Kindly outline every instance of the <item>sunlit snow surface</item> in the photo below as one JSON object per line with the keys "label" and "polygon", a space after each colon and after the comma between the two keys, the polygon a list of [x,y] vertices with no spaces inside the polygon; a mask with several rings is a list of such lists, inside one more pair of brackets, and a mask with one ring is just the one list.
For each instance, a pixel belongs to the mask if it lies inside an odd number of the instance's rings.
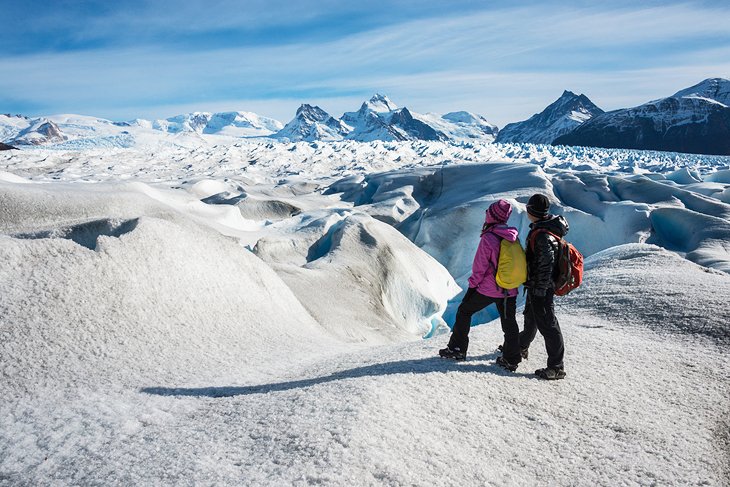
{"label": "sunlit snow surface", "polygon": [[[0,484],[463,485],[723,485],[730,481],[728,359],[730,310],[730,158],[631,151],[479,143],[393,142],[283,143],[178,133],[140,145],[85,148],[68,141],[53,148],[0,152]],[[532,372],[546,363],[539,336],[516,374],[505,373],[494,364],[502,333],[497,322],[473,329],[469,361],[454,364],[436,358],[466,283],[487,205],[498,198],[510,199],[515,208],[510,221],[525,237],[528,224],[524,205],[533,192],[544,192],[572,225],[568,238],[588,257],[584,286],[556,302],[566,341],[566,380],[554,384],[535,380]],[[490,321],[495,312],[489,309],[475,321]]]}

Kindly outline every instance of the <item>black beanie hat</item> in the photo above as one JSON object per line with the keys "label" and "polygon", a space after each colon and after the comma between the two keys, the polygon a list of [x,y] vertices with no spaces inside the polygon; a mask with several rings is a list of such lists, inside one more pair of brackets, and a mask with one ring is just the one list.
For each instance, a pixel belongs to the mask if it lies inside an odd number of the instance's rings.
{"label": "black beanie hat", "polygon": [[528,213],[540,219],[545,218],[548,214],[550,203],[547,197],[541,194],[534,194],[529,200],[526,208]]}

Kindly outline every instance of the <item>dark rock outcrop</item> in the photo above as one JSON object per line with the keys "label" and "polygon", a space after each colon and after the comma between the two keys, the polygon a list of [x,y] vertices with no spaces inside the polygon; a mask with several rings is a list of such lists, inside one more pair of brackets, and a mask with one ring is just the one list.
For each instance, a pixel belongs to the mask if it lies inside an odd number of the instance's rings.
{"label": "dark rock outcrop", "polygon": [[559,145],[655,150],[703,154],[730,155],[730,80],[714,78],[709,79],[666,98],[650,102],[637,107],[612,111],[597,116],[569,133],[555,139],[552,144]]}

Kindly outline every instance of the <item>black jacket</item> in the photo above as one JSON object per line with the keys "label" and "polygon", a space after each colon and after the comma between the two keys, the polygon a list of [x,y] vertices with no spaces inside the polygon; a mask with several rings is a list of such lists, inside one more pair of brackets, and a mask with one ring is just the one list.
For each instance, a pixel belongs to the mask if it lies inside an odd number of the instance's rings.
{"label": "black jacket", "polygon": [[[555,264],[559,249],[558,241],[552,236],[547,233],[537,231],[541,229],[549,231],[561,237],[565,236],[569,230],[569,224],[562,215],[549,215],[546,219],[531,223],[526,244],[526,254],[528,274],[528,280],[525,285],[535,296],[544,296],[548,290],[553,290],[556,267]],[[535,231],[534,241],[532,242]]]}

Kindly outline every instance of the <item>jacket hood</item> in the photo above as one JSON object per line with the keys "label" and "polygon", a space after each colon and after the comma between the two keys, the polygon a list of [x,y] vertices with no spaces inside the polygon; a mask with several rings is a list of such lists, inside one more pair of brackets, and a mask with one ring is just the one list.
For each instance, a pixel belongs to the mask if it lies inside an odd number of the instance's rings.
{"label": "jacket hood", "polygon": [[535,222],[530,225],[532,229],[544,229],[563,237],[569,232],[569,225],[566,219],[561,215],[548,215],[547,219]]}
{"label": "jacket hood", "polygon": [[493,233],[498,236],[508,241],[513,242],[517,240],[518,236],[518,229],[514,227],[510,227],[503,224],[491,226],[487,231]]}

